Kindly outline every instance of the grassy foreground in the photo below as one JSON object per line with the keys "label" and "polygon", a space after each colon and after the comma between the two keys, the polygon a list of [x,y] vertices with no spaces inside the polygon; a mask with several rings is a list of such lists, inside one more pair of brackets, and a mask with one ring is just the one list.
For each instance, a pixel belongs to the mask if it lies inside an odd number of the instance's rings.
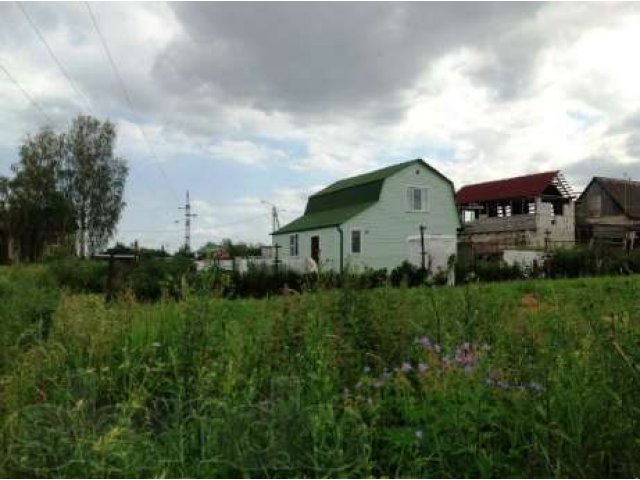
{"label": "grassy foreground", "polygon": [[[126,297],[108,308],[98,296],[61,294],[51,290],[45,272],[26,270],[21,274],[33,277],[22,285],[17,274],[0,269],[0,327],[4,330],[0,371],[0,476],[59,477],[364,477],[368,476],[417,477],[637,477],[640,469],[640,277],[523,282],[446,288],[350,290],[259,300],[223,300],[193,296],[181,303],[140,304]],[[15,333],[22,317],[24,332]]]}

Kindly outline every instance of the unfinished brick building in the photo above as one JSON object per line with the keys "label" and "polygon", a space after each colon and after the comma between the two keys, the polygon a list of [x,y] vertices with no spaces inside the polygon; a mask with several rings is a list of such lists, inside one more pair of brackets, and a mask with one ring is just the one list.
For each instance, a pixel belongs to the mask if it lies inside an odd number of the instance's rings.
{"label": "unfinished brick building", "polygon": [[459,239],[461,250],[474,257],[501,257],[506,249],[542,249],[560,246],[572,246],[575,242],[575,229],[573,193],[559,170],[464,186],[457,192],[456,199],[460,214],[462,227]]}

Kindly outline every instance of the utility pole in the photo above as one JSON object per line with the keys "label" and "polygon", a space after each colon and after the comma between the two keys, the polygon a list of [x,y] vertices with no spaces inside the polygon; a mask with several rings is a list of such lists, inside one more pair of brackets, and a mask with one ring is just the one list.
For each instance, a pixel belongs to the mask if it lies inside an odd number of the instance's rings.
{"label": "utility pole", "polygon": [[280,228],[280,224],[279,220],[277,207],[276,205],[261,199],[261,203],[272,206],[271,207],[272,228],[272,232],[274,232]]}
{"label": "utility pole", "polygon": [[424,225],[420,225],[419,230],[420,228],[420,232],[421,254],[421,267],[422,271],[426,271],[426,267],[425,256],[426,253],[425,248],[424,235],[426,228]]}
{"label": "utility pole", "polygon": [[191,231],[190,233],[191,225],[191,218],[197,217],[197,214],[191,213],[191,209],[189,192],[187,189],[186,196],[186,201],[185,205],[177,208],[185,210],[184,224],[185,226],[185,244],[184,242],[185,249],[185,253],[190,253],[190,247]]}

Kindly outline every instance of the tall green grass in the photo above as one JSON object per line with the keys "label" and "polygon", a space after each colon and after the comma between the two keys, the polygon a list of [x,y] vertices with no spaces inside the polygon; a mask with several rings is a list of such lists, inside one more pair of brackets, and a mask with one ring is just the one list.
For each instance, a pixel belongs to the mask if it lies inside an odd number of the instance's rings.
{"label": "tall green grass", "polygon": [[129,295],[106,307],[100,296],[63,294],[48,334],[21,348],[2,375],[0,386],[0,476],[71,477],[326,477],[467,477],[621,477],[640,475],[640,408],[640,320],[639,276],[576,280],[524,282],[442,289],[433,288],[357,290],[350,289],[260,300],[225,300],[193,295],[180,303],[165,300],[152,305],[136,303]]}

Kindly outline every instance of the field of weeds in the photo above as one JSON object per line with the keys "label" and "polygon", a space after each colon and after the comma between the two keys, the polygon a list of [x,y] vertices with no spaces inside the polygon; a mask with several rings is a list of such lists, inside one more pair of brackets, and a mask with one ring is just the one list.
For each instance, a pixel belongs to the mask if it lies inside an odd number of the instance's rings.
{"label": "field of weeds", "polygon": [[337,291],[257,300],[222,300],[193,295],[181,302],[138,303],[127,295],[108,307],[100,296],[59,293],[42,268],[0,269],[1,362],[0,367],[0,476],[21,477],[470,477],[637,477],[640,470],[640,276],[468,285],[464,287],[358,290],[347,287]]}

